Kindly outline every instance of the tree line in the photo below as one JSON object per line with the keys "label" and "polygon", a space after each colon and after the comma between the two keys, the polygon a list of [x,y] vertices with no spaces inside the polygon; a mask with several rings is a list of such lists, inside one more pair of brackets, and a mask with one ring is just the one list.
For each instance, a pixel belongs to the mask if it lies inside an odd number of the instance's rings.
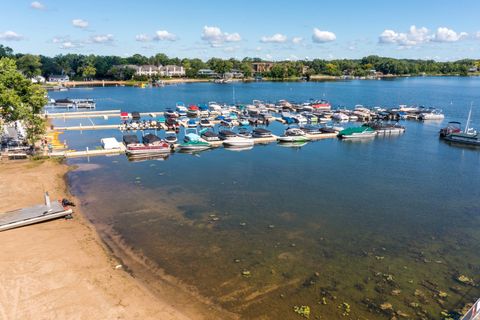
{"label": "tree line", "polygon": [[480,60],[466,59],[450,62],[440,62],[432,60],[408,59],[397,59],[372,55],[361,59],[347,59],[327,60],[321,59],[275,62],[271,70],[255,75],[251,64],[264,61],[262,59],[247,57],[241,60],[232,58],[228,59],[212,58],[206,61],[196,58],[172,58],[162,53],[149,57],[138,54],[129,57],[71,54],[59,55],[52,57],[37,55],[14,53],[11,48],[0,45],[0,57],[7,57],[15,59],[19,70],[27,77],[32,77],[40,75],[47,77],[53,74],[64,74],[75,80],[90,79],[121,80],[129,80],[135,77],[135,70],[125,66],[130,65],[175,65],[184,67],[188,78],[197,78],[199,69],[210,69],[221,75],[234,69],[243,73],[245,77],[260,76],[278,79],[285,79],[306,76],[319,75],[340,76],[344,75],[360,77],[368,76],[376,72],[393,75],[467,75],[470,69],[475,67],[480,69]]}

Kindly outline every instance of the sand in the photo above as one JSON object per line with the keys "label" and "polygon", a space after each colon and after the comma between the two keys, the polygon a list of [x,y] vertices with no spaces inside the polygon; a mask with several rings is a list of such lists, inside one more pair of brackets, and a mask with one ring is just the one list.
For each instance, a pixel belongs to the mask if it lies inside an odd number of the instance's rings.
{"label": "sand", "polygon": [[[92,226],[76,207],[72,220],[60,219],[20,228],[0,232],[0,319],[211,319],[207,306],[202,307],[199,303],[189,303],[190,297],[182,293],[155,295],[145,286],[121,267],[116,268],[120,263],[108,250]],[[43,193],[48,190],[52,199],[69,197],[64,178],[68,166],[50,160],[42,161],[0,162],[0,213],[27,206],[43,203]]]}

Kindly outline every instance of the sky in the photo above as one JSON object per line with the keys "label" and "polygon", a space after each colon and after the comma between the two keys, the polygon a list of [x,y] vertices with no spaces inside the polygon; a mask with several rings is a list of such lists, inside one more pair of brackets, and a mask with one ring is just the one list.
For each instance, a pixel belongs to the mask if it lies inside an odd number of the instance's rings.
{"label": "sky", "polygon": [[208,59],[212,57],[230,58],[257,57],[269,60],[278,60],[360,58],[371,54],[399,58],[434,59],[440,61],[449,61],[467,58],[480,58],[480,0],[403,0],[364,0],[360,1],[284,0],[203,1],[183,0],[168,1],[158,0],[124,1],[114,0],[84,0],[80,1],[50,0],[28,1],[18,0],[0,0],[0,44],[11,47],[16,53],[31,53],[51,56],[70,53],[127,56],[137,53],[150,56],[163,52],[171,57]]}

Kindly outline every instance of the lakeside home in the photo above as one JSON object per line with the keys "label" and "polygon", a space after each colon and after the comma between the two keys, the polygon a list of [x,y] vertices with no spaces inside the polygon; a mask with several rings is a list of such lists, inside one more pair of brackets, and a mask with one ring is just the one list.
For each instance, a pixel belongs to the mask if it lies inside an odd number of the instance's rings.
{"label": "lakeside home", "polygon": [[135,75],[140,76],[145,76],[150,77],[154,76],[169,77],[184,77],[186,73],[183,66],[171,65],[162,66],[162,65],[158,66],[154,65],[122,65],[116,67],[126,68],[130,68],[135,70]]}
{"label": "lakeside home", "polygon": [[70,81],[70,77],[67,75],[50,75],[48,78],[48,82],[54,82],[61,83]]}

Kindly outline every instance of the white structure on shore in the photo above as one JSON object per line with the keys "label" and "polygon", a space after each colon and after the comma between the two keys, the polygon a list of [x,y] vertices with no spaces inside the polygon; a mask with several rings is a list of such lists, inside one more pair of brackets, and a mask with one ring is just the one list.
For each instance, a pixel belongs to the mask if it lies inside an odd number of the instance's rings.
{"label": "white structure on shore", "polygon": [[48,82],[60,82],[60,83],[64,82],[68,82],[70,79],[68,75],[50,75],[48,79]]}
{"label": "white structure on shore", "polygon": [[185,70],[183,66],[169,65],[164,66],[146,65],[139,65],[141,66],[133,65],[125,65],[124,68],[130,68],[135,70],[135,75],[140,76],[145,76],[150,77],[154,76],[169,77],[181,77],[185,76]]}

